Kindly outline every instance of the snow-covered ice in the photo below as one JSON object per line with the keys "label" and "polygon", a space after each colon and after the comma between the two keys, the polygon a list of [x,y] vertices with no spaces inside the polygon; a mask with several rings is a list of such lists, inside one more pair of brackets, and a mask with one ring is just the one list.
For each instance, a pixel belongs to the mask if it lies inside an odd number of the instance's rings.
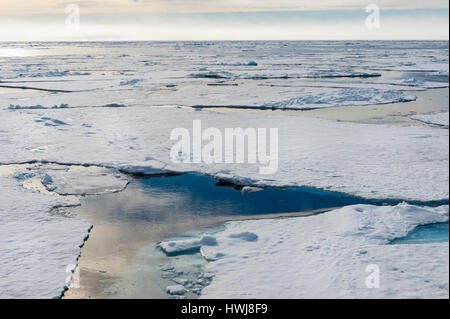
{"label": "snow-covered ice", "polygon": [[158,246],[167,254],[173,254],[180,253],[197,249],[199,250],[202,246],[212,246],[217,245],[216,239],[211,236],[204,236],[199,239],[185,240],[177,240],[159,243]]}
{"label": "snow-covered ice", "polygon": [[[356,84],[352,87],[336,84],[314,84],[302,83],[302,87],[285,85],[281,87],[273,85],[264,85],[252,83],[208,83],[201,82],[186,84],[182,86],[156,90],[145,93],[140,90],[135,90],[131,96],[120,90],[98,90],[57,94],[51,93],[34,93],[31,100],[29,91],[2,94],[2,104],[0,108],[5,107],[14,110],[71,107],[71,108],[125,106],[155,106],[176,105],[196,107],[233,107],[291,109],[306,109],[345,106],[357,106],[412,101],[416,99],[414,94],[404,92],[411,91],[411,87],[396,87],[383,84]],[[17,100],[25,100],[22,104],[17,104]],[[247,93],[251,91],[251,96]]]}
{"label": "snow-covered ice", "polygon": [[[420,126],[408,127],[352,123],[299,117],[286,115],[198,111],[186,109],[127,107],[112,110],[101,108],[43,110],[0,110],[0,138],[3,151],[0,157],[0,163],[10,163],[40,161],[73,164],[89,164],[115,168],[131,173],[152,174],[174,171],[194,171],[204,173],[247,186],[308,186],[373,198],[394,198],[425,201],[447,199],[449,190],[448,149],[448,130]],[[246,164],[175,164],[170,161],[170,150],[175,142],[170,140],[170,132],[177,127],[192,129],[192,119],[201,120],[203,128],[215,127],[221,130],[232,127],[279,127],[279,156],[278,171],[272,175],[260,175],[258,165]],[[56,120],[67,124],[54,126]]]}
{"label": "snow-covered ice", "polygon": [[[415,95],[403,93],[412,89],[420,90],[438,87],[448,87],[448,52],[446,42],[385,42],[381,41],[377,43],[350,43],[296,42],[284,43],[276,42],[220,43],[203,43],[195,46],[188,43],[160,43],[156,46],[145,43],[135,43],[131,47],[121,43],[93,43],[89,45],[75,44],[50,44],[37,55],[7,57],[8,63],[3,63],[0,75],[0,86],[22,88],[26,89],[2,94],[0,109],[11,105],[19,107],[41,106],[47,108],[62,105],[73,107],[102,107],[112,105],[136,106],[169,105],[200,106],[239,106],[269,108],[273,107],[303,109],[322,107],[387,103],[411,100]],[[388,77],[378,70],[414,71],[429,74],[430,78],[422,78],[414,73],[406,78]],[[272,88],[265,85],[274,81],[305,83],[303,88]],[[6,48],[20,46],[20,44],[1,44]],[[388,50],[391,45],[398,50]],[[60,53],[67,47],[67,54]],[[345,87],[339,88],[344,81]],[[58,53],[50,54],[53,50]]]}
{"label": "snow-covered ice", "polygon": [[[329,89],[338,91],[334,94],[326,95],[324,93],[318,94],[319,93],[313,94],[305,92],[300,96],[279,102],[272,103],[264,106],[266,107],[284,109],[288,109],[317,108],[339,106],[351,106],[360,105],[381,104],[403,102],[413,101],[417,98],[413,95],[404,95],[403,91],[386,90],[382,90],[367,88],[360,89],[354,88],[345,88],[343,89]],[[300,92],[306,90],[300,88]]]}
{"label": "snow-covered ice", "polygon": [[[203,254],[217,256],[206,266],[205,271],[214,274],[213,282],[202,290],[202,298],[449,298],[449,266],[448,243],[413,245],[389,245],[393,239],[404,236],[418,225],[448,221],[448,205],[435,208],[412,206],[405,203],[397,206],[380,206],[361,205],[349,206],[317,216],[267,220],[253,220],[227,223],[225,230],[214,235],[219,243],[215,246],[202,246]],[[379,288],[365,285],[374,268],[379,270]],[[249,236],[233,236],[233,234],[255,233],[259,237],[248,240]]]}
{"label": "snow-covered ice", "polygon": [[412,119],[418,120],[427,123],[440,125],[445,126],[449,126],[449,112],[444,112],[446,113],[426,114],[420,114],[411,116]]}
{"label": "snow-covered ice", "polygon": [[0,192],[1,196],[0,205],[0,298],[56,298],[61,296],[63,292],[70,283],[73,268],[76,264],[83,243],[91,226],[90,222],[49,214],[52,208],[62,206],[77,205],[79,201],[72,198],[65,198],[42,194],[24,189],[17,180],[10,176],[0,176]]}
{"label": "snow-covered ice", "polygon": [[173,286],[168,286],[166,289],[167,293],[171,295],[183,295],[185,292],[185,290],[184,286],[180,285],[171,285]]}
{"label": "snow-covered ice", "polygon": [[448,88],[450,83],[446,82],[431,81],[421,80],[413,77],[411,78],[407,78],[395,80],[393,79],[388,80],[382,79],[378,79],[373,82],[376,83],[389,85],[393,85],[403,87],[409,87],[417,90],[418,89],[427,89],[444,88]]}
{"label": "snow-covered ice", "polygon": [[110,170],[102,168],[69,167],[68,169],[48,170],[43,178],[42,182],[49,191],[53,191],[61,195],[89,195],[116,192],[124,189],[128,183],[127,179],[121,175],[115,174]]}
{"label": "snow-covered ice", "polygon": [[245,195],[248,194],[256,192],[263,190],[263,188],[257,187],[248,186],[244,186],[241,191],[241,193]]}
{"label": "snow-covered ice", "polygon": [[338,70],[324,69],[326,70],[295,72],[290,72],[287,70],[271,70],[271,73],[262,73],[259,71],[248,70],[244,72],[234,73],[223,71],[212,71],[189,74],[189,76],[194,78],[223,79],[249,79],[256,80],[277,79],[300,78],[369,78],[382,76],[380,75],[382,74],[373,72],[371,73],[361,72],[357,72],[349,70],[344,70],[342,71]]}

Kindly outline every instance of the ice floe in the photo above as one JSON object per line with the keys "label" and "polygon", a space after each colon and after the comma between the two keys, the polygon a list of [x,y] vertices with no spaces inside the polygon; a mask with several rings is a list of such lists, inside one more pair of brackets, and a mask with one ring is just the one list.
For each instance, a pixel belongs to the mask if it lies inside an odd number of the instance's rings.
{"label": "ice floe", "polygon": [[0,204],[0,288],[0,298],[59,298],[69,285],[81,248],[91,226],[89,222],[71,218],[50,214],[50,210],[55,207],[62,206],[76,205],[79,203],[77,199],[52,196],[26,190],[21,186],[19,181],[9,176],[0,176],[0,193],[2,197]]}
{"label": "ice floe", "polygon": [[407,86],[411,87],[428,89],[443,88],[448,88],[450,83],[446,82],[431,81],[421,80],[413,77],[411,78],[406,78],[398,80],[379,80],[375,83],[382,83],[398,85],[403,86]]}
{"label": "ice floe", "polygon": [[412,119],[418,120],[426,123],[435,124],[443,126],[449,126],[449,112],[444,112],[446,113],[426,114],[420,114],[411,116]]}
{"label": "ice floe", "polygon": [[[373,198],[391,198],[426,201],[448,199],[448,130],[420,126],[408,127],[350,123],[285,115],[218,112],[198,112],[187,109],[160,109],[135,107],[131,108],[116,108],[113,113],[107,109],[77,109],[0,111],[0,139],[3,152],[0,157],[0,163],[12,163],[38,161],[85,165],[89,164],[115,168],[129,173],[150,174],[194,171],[204,173],[245,186],[308,186]],[[228,127],[279,127],[279,156],[278,171],[271,176],[259,175],[257,164],[175,164],[170,161],[170,150],[174,142],[170,140],[170,132],[177,127],[191,129],[193,119],[201,120],[204,127],[215,127],[222,131]],[[55,121],[42,121],[43,117],[64,122],[69,125],[51,126]]]}
{"label": "ice floe", "polygon": [[310,94],[306,92],[301,96],[282,101],[264,105],[264,107],[271,108],[288,109],[301,109],[318,108],[338,106],[351,106],[356,105],[381,104],[413,101],[417,98],[413,95],[405,96],[402,91],[370,89],[366,88],[365,89],[345,88],[334,91],[334,94],[326,95],[324,93],[318,94]]}
{"label": "ice floe", "polygon": [[183,285],[171,285],[173,286],[168,286],[166,289],[167,293],[171,295],[183,295],[185,293],[185,289]]}
{"label": "ice floe", "polygon": [[256,192],[263,190],[263,188],[257,187],[248,186],[244,186],[241,191],[241,193],[245,195],[248,194]]}
{"label": "ice floe", "polygon": [[300,73],[286,73],[286,71],[272,70],[271,73],[261,73],[261,71],[255,71],[249,72],[249,71],[237,73],[233,73],[225,71],[210,71],[206,72],[189,74],[189,76],[194,78],[223,79],[245,79],[250,80],[284,79],[297,78],[297,79],[304,78],[310,79],[313,78],[319,79],[326,78],[365,78],[380,77],[381,73],[372,73],[349,71],[327,70],[311,71]]}
{"label": "ice floe", "polygon": [[99,168],[70,167],[64,170],[47,170],[42,180],[42,182],[49,191],[55,192],[61,195],[88,195],[110,193],[119,191],[124,189],[128,183],[128,181],[123,175],[115,174],[112,170]]}
{"label": "ice floe", "polygon": [[[418,225],[448,221],[448,206],[433,208],[400,204],[396,206],[380,206],[361,205],[349,206],[317,216],[270,220],[253,220],[227,223],[225,230],[214,235],[218,244],[212,247],[206,246],[202,247],[202,252],[221,256],[212,260],[206,267],[205,271],[212,273],[214,277],[211,284],[203,289],[201,298],[448,298],[449,294],[448,271],[449,267],[448,243],[413,245],[389,245],[393,239],[404,236]],[[239,240],[231,235],[248,232],[257,234],[257,240]],[[379,271],[379,286],[374,286],[370,279],[375,270]]]}
{"label": "ice floe", "polygon": [[412,94],[406,94],[402,88],[381,89],[373,88],[368,85],[352,87],[340,87],[336,85],[332,87],[318,84],[310,87],[307,82],[302,86],[289,86],[289,84],[280,86],[256,85],[245,83],[234,85],[230,83],[222,83],[215,85],[202,85],[187,87],[181,87],[167,95],[150,96],[148,101],[155,105],[181,105],[197,107],[224,107],[272,109],[296,109],[300,110],[316,108],[381,104],[412,101],[417,98]]}
{"label": "ice floe", "polygon": [[167,254],[170,255],[186,252],[189,252],[195,250],[199,250],[203,246],[212,246],[217,245],[216,239],[212,236],[204,236],[199,239],[182,240],[174,241],[162,242],[157,245]]}

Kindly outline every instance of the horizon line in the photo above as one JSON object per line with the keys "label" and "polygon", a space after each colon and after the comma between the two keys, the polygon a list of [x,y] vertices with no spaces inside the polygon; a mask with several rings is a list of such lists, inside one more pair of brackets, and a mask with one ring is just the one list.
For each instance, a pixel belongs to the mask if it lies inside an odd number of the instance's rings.
{"label": "horizon line", "polygon": [[449,42],[450,40],[449,38],[443,39],[419,39],[421,38],[413,39],[385,39],[379,38],[381,39],[241,39],[237,40],[229,39],[207,39],[209,40],[201,39],[197,40],[193,39],[185,40],[179,39],[181,40],[130,40],[132,39],[126,40],[0,40],[0,43],[28,43],[32,42],[39,43],[44,42],[48,43],[55,42],[80,43],[91,42],[251,42],[264,42],[268,41],[277,42],[311,42],[315,41],[319,42],[341,42],[345,41],[350,42],[360,42],[365,41],[365,42],[388,41],[426,41],[430,42],[435,41],[445,41]]}

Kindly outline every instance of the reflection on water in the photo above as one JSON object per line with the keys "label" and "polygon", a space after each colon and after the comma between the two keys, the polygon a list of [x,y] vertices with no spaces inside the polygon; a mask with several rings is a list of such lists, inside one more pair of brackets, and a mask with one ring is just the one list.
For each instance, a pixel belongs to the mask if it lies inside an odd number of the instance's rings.
{"label": "reflection on water", "polygon": [[269,188],[261,191],[244,195],[231,187],[218,187],[216,181],[210,177],[194,174],[186,174],[179,176],[137,179],[131,182],[125,191],[117,194],[87,197],[83,201],[83,209],[96,211],[95,215],[101,214],[101,219],[106,218],[118,221],[135,222],[168,223],[181,218],[196,218],[225,215],[249,215],[307,211],[361,203],[368,204],[395,204],[401,201],[391,200],[387,201],[377,200],[370,200],[345,194],[324,191],[305,187],[286,189]]}
{"label": "reflection on water", "polygon": [[[203,230],[222,225],[225,221],[241,219],[277,217],[280,212],[284,216],[297,216],[307,215],[313,212],[323,212],[330,208],[360,203],[381,205],[386,204],[395,204],[400,201],[369,200],[344,194],[324,191],[307,187],[286,189],[269,188],[261,191],[244,195],[239,191],[240,187],[216,181],[212,178],[196,174],[187,174],[169,177],[137,178],[131,181],[127,188],[119,193],[83,197],[81,206],[70,209],[70,213],[89,220],[94,224],[90,237],[83,248],[79,263],[81,288],[68,290],[65,298],[168,298],[164,288],[174,284],[173,275],[196,282],[200,272],[200,267],[204,261],[197,255],[168,257],[156,248],[155,244],[159,241],[183,234],[196,236]],[[175,267],[175,272],[162,271],[160,266],[168,263]],[[186,294],[188,298],[197,297],[192,294]]]}
{"label": "reflection on water", "polygon": [[22,48],[0,48],[0,57],[23,57],[32,56],[33,54],[33,50]]}
{"label": "reflection on water", "polygon": [[0,44],[0,57],[31,57],[44,56],[78,54],[83,55],[88,54],[99,54],[109,52],[103,48],[94,48],[96,47],[89,48],[83,47],[81,44],[79,45],[68,43],[67,44],[61,43],[49,45],[50,44],[29,44],[25,45],[22,43],[11,43],[7,44],[3,43],[4,44]]}
{"label": "reflection on water", "polygon": [[395,239],[391,244],[420,244],[442,242],[449,242],[449,223],[447,222],[445,223],[438,223],[420,226],[417,227],[406,236],[402,238]]}

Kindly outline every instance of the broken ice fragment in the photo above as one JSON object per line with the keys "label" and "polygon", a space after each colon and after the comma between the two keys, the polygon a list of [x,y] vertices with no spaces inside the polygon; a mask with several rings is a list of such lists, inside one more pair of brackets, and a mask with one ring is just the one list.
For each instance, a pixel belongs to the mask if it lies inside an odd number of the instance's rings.
{"label": "broken ice fragment", "polygon": [[173,241],[168,241],[159,243],[158,246],[168,255],[180,254],[183,253],[198,252],[202,246],[213,246],[217,245],[217,241],[215,237],[211,236],[204,235],[199,239],[193,239]]}
{"label": "broken ice fragment", "polygon": [[185,292],[185,288],[181,285],[171,285],[173,286],[169,286],[166,288],[166,292],[171,295],[183,295]]}
{"label": "broken ice fragment", "polygon": [[244,195],[255,192],[262,191],[263,189],[264,188],[256,187],[246,186],[242,188],[241,193]]}

